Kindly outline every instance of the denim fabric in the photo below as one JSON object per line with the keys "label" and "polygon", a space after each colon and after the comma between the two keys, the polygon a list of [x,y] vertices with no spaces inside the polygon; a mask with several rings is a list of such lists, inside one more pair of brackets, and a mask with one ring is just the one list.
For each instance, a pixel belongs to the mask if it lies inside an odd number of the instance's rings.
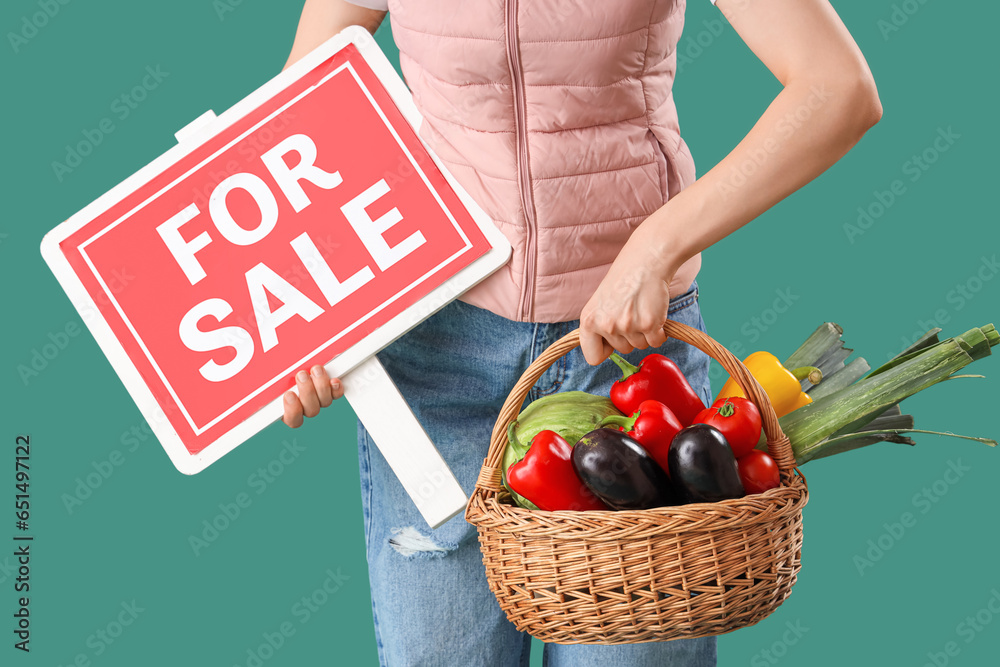
{"label": "denim fabric", "polygon": [[[429,529],[360,422],[358,432],[364,522],[375,631],[382,666],[528,667],[531,636],[517,631],[506,618],[487,585],[476,529],[459,514],[434,531]],[[509,392],[528,364],[552,343],[580,325],[578,320],[548,324],[513,321],[456,299],[377,355],[467,494],[472,492],[489,444],[492,427]],[[544,664],[550,667],[627,666],[713,667],[716,663],[716,638],[624,645],[545,645]],[[586,363],[579,346],[553,364],[530,391],[527,402],[558,391],[580,390],[607,396],[612,384],[622,372],[609,360],[595,367]],[[689,345],[670,338],[661,348],[634,351],[624,356],[636,365],[651,351],[672,357],[708,405],[711,399],[708,356]],[[669,317],[704,331],[696,282],[689,292],[671,300]]]}

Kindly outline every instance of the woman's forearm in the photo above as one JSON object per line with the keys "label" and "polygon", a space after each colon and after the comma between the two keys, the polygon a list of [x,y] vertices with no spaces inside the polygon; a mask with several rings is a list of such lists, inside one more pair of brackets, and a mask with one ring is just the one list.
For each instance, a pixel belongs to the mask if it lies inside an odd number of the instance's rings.
{"label": "woman's forearm", "polygon": [[646,261],[667,281],[684,261],[730,234],[818,176],[844,155],[881,116],[882,110],[874,81],[863,54],[828,0],[717,0],[717,5],[746,44],[784,87],[748,134],[726,158],[647,219],[634,233],[629,254]]}
{"label": "woman's forearm", "polygon": [[331,37],[351,25],[361,25],[373,34],[377,31],[387,12],[365,8],[342,0],[305,0],[291,51],[283,70],[288,67]]}
{"label": "woman's forearm", "polygon": [[790,81],[775,99],[748,134],[727,157],[648,218],[635,232],[629,242],[648,249],[659,272],[667,281],[683,262],[727,236],[815,178],[841,158],[881,116],[881,105],[869,74],[859,73],[853,76],[825,79],[819,78]]}

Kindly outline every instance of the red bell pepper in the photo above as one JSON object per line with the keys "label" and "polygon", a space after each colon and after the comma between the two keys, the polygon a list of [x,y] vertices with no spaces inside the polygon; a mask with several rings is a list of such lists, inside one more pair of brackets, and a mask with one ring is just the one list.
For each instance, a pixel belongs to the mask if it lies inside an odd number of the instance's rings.
{"label": "red bell pepper", "polygon": [[[576,473],[572,463],[572,446],[561,436],[553,430],[543,430],[533,437],[523,458],[510,466],[507,471],[507,482],[511,490],[535,504],[539,509],[547,511],[566,510],[606,510],[610,509],[588,489]],[[516,422],[512,422],[508,428],[508,439],[515,448],[524,449],[515,436]]]}
{"label": "red bell pepper", "polygon": [[623,378],[615,382],[610,389],[610,397],[615,406],[625,414],[629,415],[635,412],[643,401],[649,399],[657,400],[669,407],[685,427],[692,424],[697,414],[705,409],[705,405],[690,385],[678,366],[668,357],[656,353],[647,355],[637,367],[613,351],[609,358],[623,370]]}
{"label": "red bell pepper", "polygon": [[670,444],[674,437],[684,426],[669,407],[657,400],[649,399],[639,403],[638,410],[629,417],[614,415],[604,418],[597,426],[602,427],[614,425],[641,444],[654,460],[669,474],[667,458]]}
{"label": "red bell pepper", "polygon": [[711,407],[701,411],[694,419],[694,423],[703,423],[716,427],[724,436],[737,459],[753,450],[759,442],[762,429],[762,423],[759,411],[754,402],[742,397],[727,397],[718,399]]}

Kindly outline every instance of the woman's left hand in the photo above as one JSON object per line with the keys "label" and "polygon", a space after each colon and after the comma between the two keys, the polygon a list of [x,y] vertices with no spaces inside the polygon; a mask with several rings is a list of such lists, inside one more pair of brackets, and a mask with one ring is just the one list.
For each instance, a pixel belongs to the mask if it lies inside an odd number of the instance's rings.
{"label": "woman's left hand", "polygon": [[649,347],[659,347],[668,339],[662,328],[669,308],[669,284],[673,273],[661,266],[643,245],[637,230],[620,252],[594,294],[582,310],[580,321],[580,345],[586,361],[593,366],[601,363],[615,350],[622,354]]}

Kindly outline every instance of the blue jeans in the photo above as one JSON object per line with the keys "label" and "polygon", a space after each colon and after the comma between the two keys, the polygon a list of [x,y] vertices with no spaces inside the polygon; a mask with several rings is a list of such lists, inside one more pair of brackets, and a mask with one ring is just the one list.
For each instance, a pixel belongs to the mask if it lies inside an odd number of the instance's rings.
{"label": "blue jeans", "polygon": [[[487,585],[476,529],[459,514],[437,529],[429,529],[360,422],[358,432],[363,512],[376,639],[381,666],[528,667],[531,636],[519,631],[508,621]],[[488,448],[492,427],[509,392],[530,362],[551,344],[580,325],[578,320],[559,323],[517,323],[462,301],[453,301],[377,355],[467,494],[471,494]],[[691,640],[621,645],[545,645],[543,663],[548,667],[629,666],[715,667],[716,637]],[[609,360],[595,367],[586,363],[579,346],[553,364],[531,389],[527,401],[559,391],[579,390],[607,396],[612,383],[621,377],[620,369]],[[645,355],[655,351],[671,356],[709,406],[709,357],[691,346],[670,338],[661,348],[634,351],[624,356],[636,365]],[[704,331],[696,284],[690,291],[671,300],[669,317]]]}

